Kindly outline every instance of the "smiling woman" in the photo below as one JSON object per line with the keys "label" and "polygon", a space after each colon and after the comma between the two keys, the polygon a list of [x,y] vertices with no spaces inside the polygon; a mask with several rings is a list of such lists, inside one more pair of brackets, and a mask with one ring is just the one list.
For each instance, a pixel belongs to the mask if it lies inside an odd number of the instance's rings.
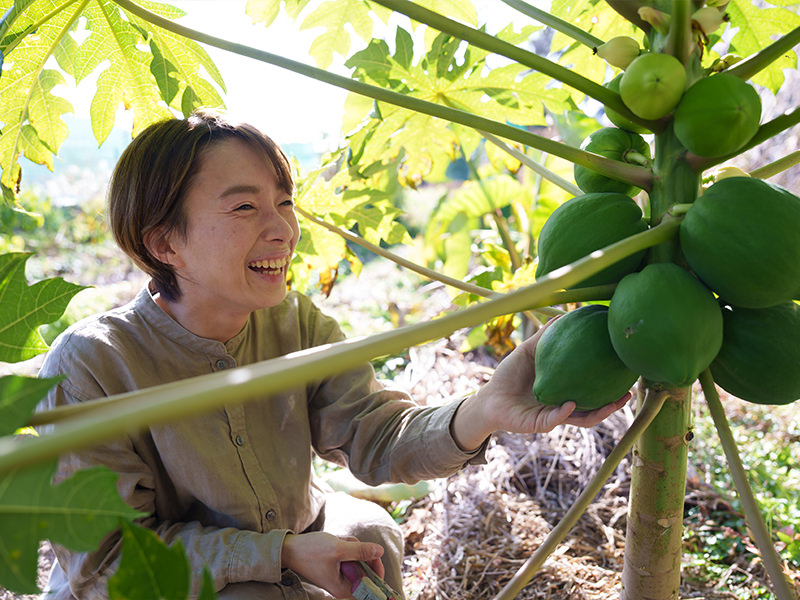
{"label": "smiling woman", "polygon": [[[312,466],[313,455],[343,466],[368,485],[446,477],[469,464],[483,461],[488,438],[497,430],[537,434],[564,423],[591,427],[622,406],[629,396],[595,411],[574,413],[574,401],[557,407],[541,405],[531,396],[536,335],[508,355],[487,384],[467,398],[436,407],[419,406],[405,393],[379,383],[369,363],[275,395],[253,390],[245,401],[197,417],[130,433],[112,442],[60,458],[55,482],[63,481],[79,469],[102,464],[119,474],[118,489],[125,502],[147,516],[139,521],[169,544],[181,540],[197,578],[207,566],[221,598],[322,598],[350,596],[350,583],[339,568],[344,561],[364,561],[393,588],[400,590],[403,541],[398,527],[383,508],[351,497],[330,494],[318,484]],[[200,111],[185,119],[170,119],[150,125],[125,149],[111,180],[109,216],[117,242],[151,278],[131,303],[76,323],[54,341],[39,375],[69,374],[48,393],[43,409],[72,405],[265,361],[345,340],[338,323],[320,311],[309,297],[286,287],[287,269],[300,234],[293,201],[294,186],[289,161],[274,141],[250,125],[237,123],[217,112]],[[106,598],[106,584],[118,567],[120,533],[115,531],[93,552],[77,553],[55,545],[57,560],[50,581],[51,599]]]}

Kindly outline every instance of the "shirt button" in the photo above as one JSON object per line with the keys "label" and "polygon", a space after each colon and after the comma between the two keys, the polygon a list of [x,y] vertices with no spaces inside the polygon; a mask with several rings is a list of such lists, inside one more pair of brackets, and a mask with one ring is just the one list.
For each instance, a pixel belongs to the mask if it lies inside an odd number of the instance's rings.
{"label": "shirt button", "polygon": [[235,441],[236,445],[241,446],[245,445],[245,441],[242,435],[238,435],[235,437]]}
{"label": "shirt button", "polygon": [[274,521],[277,516],[277,514],[275,510],[271,509],[269,509],[265,514],[266,519],[269,521]]}
{"label": "shirt button", "polygon": [[224,360],[220,359],[216,361],[215,365],[217,369],[222,370],[226,368],[226,363]]}

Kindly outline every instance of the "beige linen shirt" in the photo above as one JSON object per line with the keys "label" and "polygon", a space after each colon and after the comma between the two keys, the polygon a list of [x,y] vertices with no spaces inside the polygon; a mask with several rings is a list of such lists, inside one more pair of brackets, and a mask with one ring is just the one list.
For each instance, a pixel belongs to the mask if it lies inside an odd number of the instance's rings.
{"label": "beige linen shirt", "polygon": [[[303,532],[315,521],[324,502],[324,491],[313,481],[312,454],[345,466],[369,485],[389,481],[411,482],[450,475],[469,462],[483,462],[483,452],[464,453],[453,440],[449,426],[458,403],[437,407],[419,407],[403,393],[380,386],[369,364],[360,369],[278,394],[224,407],[204,415],[168,425],[155,425],[140,433],[86,451],[62,457],[55,480],[60,481],[83,467],[105,465],[117,472],[119,493],[128,504],[150,516],[141,521],[169,543],[179,539],[187,550],[195,577],[208,565],[218,591],[229,584],[248,581],[281,582],[281,547],[286,532]],[[54,341],[39,375],[47,377],[65,373],[68,377],[52,390],[43,405],[49,408],[113,395],[261,361],[344,338],[339,326],[303,295],[292,291],[280,305],[255,312],[241,332],[225,343],[199,337],[185,329],[160,308],[145,287],[131,303],[75,324]],[[58,547],[55,553],[76,598],[105,598],[107,582],[119,557],[120,538],[117,531],[105,538],[95,552],[77,553]],[[52,590],[56,598],[69,597],[68,589]],[[64,576],[50,578],[54,585]]]}

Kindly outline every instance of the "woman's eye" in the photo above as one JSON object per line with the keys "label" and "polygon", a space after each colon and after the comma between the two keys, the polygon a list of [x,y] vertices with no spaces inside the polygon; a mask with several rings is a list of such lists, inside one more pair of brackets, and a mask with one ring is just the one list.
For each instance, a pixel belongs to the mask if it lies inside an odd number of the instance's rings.
{"label": "woman's eye", "polygon": [[234,210],[237,211],[244,211],[251,210],[254,208],[252,204],[246,203],[236,207]]}
{"label": "woman's eye", "polygon": [[282,207],[283,206],[294,206],[294,202],[292,199],[288,199],[281,202]]}

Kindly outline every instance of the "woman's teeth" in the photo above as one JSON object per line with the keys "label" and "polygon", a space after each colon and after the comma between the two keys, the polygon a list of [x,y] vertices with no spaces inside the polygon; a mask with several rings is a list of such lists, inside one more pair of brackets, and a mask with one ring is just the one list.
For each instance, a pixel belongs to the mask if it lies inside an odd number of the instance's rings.
{"label": "woman's teeth", "polygon": [[284,257],[285,258],[261,260],[252,262],[247,266],[251,269],[260,272],[267,271],[281,271],[288,263],[288,259]]}

